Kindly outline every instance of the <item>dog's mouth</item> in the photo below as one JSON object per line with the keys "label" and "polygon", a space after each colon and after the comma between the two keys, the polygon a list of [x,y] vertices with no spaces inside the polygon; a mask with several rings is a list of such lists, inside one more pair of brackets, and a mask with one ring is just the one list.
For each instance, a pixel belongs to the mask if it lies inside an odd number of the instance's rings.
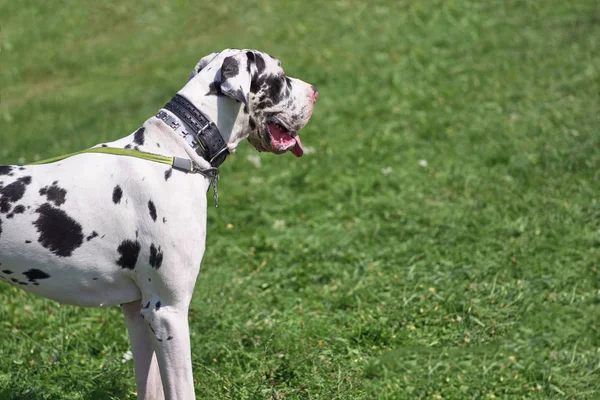
{"label": "dog's mouth", "polygon": [[304,151],[300,138],[296,131],[292,130],[288,125],[276,117],[272,117],[268,125],[269,141],[274,153],[281,154],[290,151],[297,157],[301,157],[303,155]]}

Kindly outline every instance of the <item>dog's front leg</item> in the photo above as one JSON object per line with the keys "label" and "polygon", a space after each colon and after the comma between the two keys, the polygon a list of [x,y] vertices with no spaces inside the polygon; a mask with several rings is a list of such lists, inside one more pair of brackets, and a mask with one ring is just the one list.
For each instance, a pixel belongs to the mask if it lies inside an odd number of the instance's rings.
{"label": "dog's front leg", "polygon": [[173,305],[163,304],[159,301],[154,301],[142,306],[142,315],[149,325],[154,336],[153,340],[160,368],[163,387],[167,400],[191,400],[195,399],[193,380],[191,353],[188,318],[188,310],[189,304],[177,304]]}
{"label": "dog's front leg", "polygon": [[122,304],[122,309],[126,322],[131,343],[134,362],[138,399],[143,400],[165,400],[159,368],[152,340],[152,333],[147,324],[140,314],[141,306],[141,299],[130,303]]}

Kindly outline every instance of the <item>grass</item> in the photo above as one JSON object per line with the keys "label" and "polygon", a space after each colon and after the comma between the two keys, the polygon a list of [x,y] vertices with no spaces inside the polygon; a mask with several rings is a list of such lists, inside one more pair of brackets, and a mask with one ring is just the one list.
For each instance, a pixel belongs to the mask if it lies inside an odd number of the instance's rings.
{"label": "grass", "polygon": [[[197,397],[205,399],[600,399],[600,197],[600,98],[600,6],[596,0],[387,1],[277,2],[268,1],[170,2],[53,2],[0,0],[0,163],[19,163],[66,153],[129,134],[161,106],[181,87],[200,56],[227,47],[254,47],[278,56],[289,74],[318,86],[320,94],[314,116],[302,137],[311,152],[304,157],[260,155],[260,168],[248,157],[257,155],[246,143],[222,166],[219,210],[210,209],[207,250],[190,313]],[[4,285],[0,287],[0,399],[135,399],[132,361],[122,361],[129,344],[119,309],[81,309],[59,305]]]}

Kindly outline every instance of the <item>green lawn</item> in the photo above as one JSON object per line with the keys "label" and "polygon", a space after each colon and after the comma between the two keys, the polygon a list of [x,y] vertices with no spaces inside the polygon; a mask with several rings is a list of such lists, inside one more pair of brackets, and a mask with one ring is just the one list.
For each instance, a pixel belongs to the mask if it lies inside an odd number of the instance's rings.
{"label": "green lawn", "polygon": [[[197,396],[203,399],[600,399],[600,53],[600,3],[596,0],[498,0],[264,1],[173,2],[0,0],[0,163],[22,163],[78,150],[129,134],[151,116],[183,85],[200,56],[229,47],[257,48],[281,58],[287,73],[317,85],[320,94],[313,118],[301,136],[309,154],[304,157],[259,155],[246,143],[221,167],[220,209],[210,208],[207,250],[192,305],[191,318],[194,372]],[[134,399],[133,361],[122,360],[129,343],[119,308],[80,309],[37,298],[3,284],[0,288],[0,399]]]}

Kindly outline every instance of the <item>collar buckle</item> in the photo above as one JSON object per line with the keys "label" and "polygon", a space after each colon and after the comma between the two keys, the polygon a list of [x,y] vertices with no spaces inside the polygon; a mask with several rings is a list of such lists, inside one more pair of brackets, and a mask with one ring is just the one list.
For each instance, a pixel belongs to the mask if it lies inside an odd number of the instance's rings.
{"label": "collar buckle", "polygon": [[216,128],[217,128],[213,121],[208,121],[207,123],[198,130],[197,134],[200,135],[206,130],[212,126],[213,126]]}

